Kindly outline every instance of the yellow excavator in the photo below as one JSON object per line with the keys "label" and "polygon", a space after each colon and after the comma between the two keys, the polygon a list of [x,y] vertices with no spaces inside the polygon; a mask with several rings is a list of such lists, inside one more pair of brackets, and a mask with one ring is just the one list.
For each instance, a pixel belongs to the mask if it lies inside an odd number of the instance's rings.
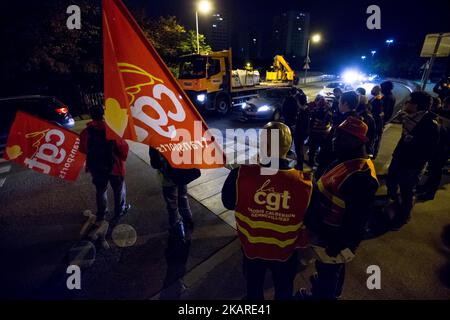
{"label": "yellow excavator", "polygon": [[266,81],[275,82],[283,82],[294,81],[295,77],[295,74],[285,59],[282,55],[275,55],[273,64],[271,68],[274,71],[267,71],[266,74]]}

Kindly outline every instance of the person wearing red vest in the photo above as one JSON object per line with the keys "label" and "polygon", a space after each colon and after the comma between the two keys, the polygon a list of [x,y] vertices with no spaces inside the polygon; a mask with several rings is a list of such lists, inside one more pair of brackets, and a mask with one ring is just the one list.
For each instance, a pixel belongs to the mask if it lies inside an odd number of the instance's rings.
{"label": "person wearing red vest", "polygon": [[267,145],[269,151],[271,147],[279,149],[279,168],[274,175],[263,175],[262,165],[243,165],[231,171],[225,182],[222,192],[222,200],[225,207],[235,212],[237,231],[242,247],[247,290],[247,299],[254,300],[264,300],[264,280],[267,269],[271,270],[275,289],[275,300],[291,299],[293,294],[293,284],[297,267],[297,249],[305,246],[307,241],[303,223],[303,219],[310,201],[312,190],[312,181],[303,172],[291,167],[287,155],[292,143],[290,128],[279,122],[270,122],[264,127],[269,135],[273,134],[272,130],[279,130],[279,146],[271,146],[269,138]]}
{"label": "person wearing red vest", "polygon": [[317,182],[317,187],[315,186],[310,207],[305,218],[305,225],[312,234],[311,241],[317,256],[316,264],[317,274],[312,284],[311,296],[308,296],[304,290],[300,292],[300,296],[316,299],[336,299],[341,295],[344,282],[345,268],[345,263],[352,259],[363,237],[373,204],[378,185],[378,181],[373,163],[367,155],[365,150],[367,126],[363,121],[355,117],[350,116],[336,129],[332,142],[333,150],[337,156],[337,160],[331,164]]}

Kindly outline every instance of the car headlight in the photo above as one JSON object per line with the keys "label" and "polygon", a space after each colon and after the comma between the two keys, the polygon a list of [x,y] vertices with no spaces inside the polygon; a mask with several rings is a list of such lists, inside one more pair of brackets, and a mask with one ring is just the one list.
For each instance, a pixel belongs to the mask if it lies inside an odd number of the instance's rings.
{"label": "car headlight", "polygon": [[257,109],[257,112],[265,112],[270,110],[270,107],[266,105],[264,105],[260,107]]}
{"label": "car headlight", "polygon": [[206,94],[200,94],[198,95],[197,96],[197,101],[202,102],[204,102],[206,99]]}

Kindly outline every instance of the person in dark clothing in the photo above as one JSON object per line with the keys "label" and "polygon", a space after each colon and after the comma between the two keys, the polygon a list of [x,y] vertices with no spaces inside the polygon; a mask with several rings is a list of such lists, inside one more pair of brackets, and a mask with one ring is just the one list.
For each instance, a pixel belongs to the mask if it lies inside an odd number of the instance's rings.
{"label": "person in dark clothing", "polygon": [[341,89],[337,87],[338,88],[334,88],[333,91],[334,96],[331,108],[333,113],[333,117],[335,117],[335,115],[339,113],[339,101],[342,94],[343,93]]}
{"label": "person in dark clothing", "polygon": [[128,145],[123,139],[107,140],[106,135],[106,125],[103,119],[104,115],[104,110],[102,106],[90,108],[92,120],[80,134],[80,152],[87,154],[86,171],[90,172],[92,176],[92,181],[96,189],[97,217],[97,221],[103,221],[108,211],[107,208],[108,204],[107,193],[108,184],[112,186],[114,197],[114,220],[127,213],[130,207],[126,202],[126,188],[124,179],[125,173],[125,162],[127,158],[129,149]]}
{"label": "person in dark clothing", "polygon": [[[368,141],[366,145],[366,151],[370,157],[373,157],[374,152],[374,148],[376,136],[376,127],[374,118],[370,110],[370,106],[367,98],[364,94],[360,94],[360,99],[359,104],[356,110],[358,115],[364,122],[368,127],[367,135]],[[365,94],[365,90],[362,88],[364,91]]]}
{"label": "person in dark clothing", "polygon": [[377,157],[384,128],[384,114],[382,104],[381,86],[374,86],[371,91],[371,95],[373,96],[369,102],[372,114],[375,124],[375,138],[373,150],[373,160]]}
{"label": "person in dark clothing", "polygon": [[[426,164],[436,152],[437,145],[439,140],[439,126],[435,114],[429,111],[432,103],[432,98],[427,92],[413,92],[405,105],[404,110],[406,115],[403,120],[403,129],[401,138],[394,151],[389,169],[386,183],[387,187],[387,192],[390,199],[389,205],[396,203],[398,204],[398,209],[392,221],[392,230],[398,230],[409,221],[414,201],[414,190],[418,183],[420,174]],[[400,188],[400,195],[396,194]]]}
{"label": "person in dark clothing", "polygon": [[394,109],[396,102],[396,100],[392,92],[392,91],[394,87],[393,83],[390,81],[385,81],[380,84],[380,85],[383,96],[382,101],[383,110],[384,114],[384,123],[387,123],[391,118],[393,114]]}
{"label": "person in dark clothing", "polygon": [[307,99],[306,95],[297,95],[297,98],[299,106],[299,111],[297,115],[297,121],[295,126],[294,137],[294,141],[296,157],[297,160],[296,165],[297,170],[303,170],[304,156],[304,145],[305,141],[309,134],[310,113],[307,104]]}
{"label": "person in dark clothing", "polygon": [[295,125],[297,119],[298,108],[299,108],[296,96],[298,94],[298,90],[296,88],[292,87],[289,92],[289,96],[285,98],[283,102],[282,109],[282,114],[284,121],[285,124],[292,130],[294,125]]}
{"label": "person in dark clothing", "polygon": [[[269,136],[274,129],[279,132],[276,151],[279,163],[279,169],[271,175],[263,175],[264,165],[243,165],[230,171],[222,189],[222,202],[227,209],[235,211],[236,224],[243,255],[243,269],[246,280],[247,300],[264,300],[264,280],[267,269],[271,270],[274,286],[276,300],[291,300],[293,293],[293,284],[298,263],[297,250],[306,246],[306,234],[302,225],[312,192],[312,182],[309,176],[298,170],[292,169],[286,155],[290,149],[292,141],[290,130],[286,125],[279,122],[271,122],[263,126]],[[271,145],[271,138],[261,142],[270,150],[275,146]],[[276,156],[268,154],[269,158]]]}
{"label": "person in dark clothing", "polygon": [[440,185],[444,168],[445,167],[450,156],[450,110],[444,110],[442,109],[438,111],[438,121],[440,126],[439,143],[435,155],[433,155],[428,163],[427,170],[427,178],[425,184],[417,187],[417,199],[422,201],[433,200]]}
{"label": "person in dark clothing", "polygon": [[[192,214],[189,203],[189,199],[187,193],[187,184],[174,181],[175,177],[173,170],[169,163],[159,151],[152,147],[149,147],[149,153],[151,166],[159,171],[159,177],[161,181],[163,195],[166,205],[169,217],[169,235],[175,238],[184,239],[186,235],[186,231],[192,231],[194,227],[194,223]],[[183,174],[182,171],[178,171],[177,175]]]}
{"label": "person in dark clothing", "polygon": [[363,237],[373,205],[378,184],[375,169],[373,163],[365,152],[366,137],[367,127],[363,121],[354,117],[348,117],[335,131],[333,141],[333,149],[337,158],[327,169],[323,176],[318,180],[315,186],[310,206],[305,219],[305,225],[311,233],[313,248],[317,255],[316,265],[317,275],[312,284],[311,296],[305,295],[302,289],[301,298],[324,299],[337,299],[341,294],[344,282],[345,272],[345,265],[354,255]]}
{"label": "person in dark clothing", "polygon": [[444,76],[435,86],[434,85],[433,92],[437,93],[439,97],[442,101],[446,98],[450,96],[450,74],[446,75],[448,76]]}
{"label": "person in dark clothing", "polygon": [[357,113],[355,111],[359,103],[359,99],[357,94],[353,91],[349,91],[342,94],[339,104],[339,112],[333,121],[333,126],[330,133],[325,141],[322,145],[317,157],[318,167],[315,173],[315,177],[319,178],[327,168],[336,158],[336,157],[332,149],[332,138],[337,127],[349,117],[349,116],[358,117]]}
{"label": "person in dark clothing", "polygon": [[308,161],[309,166],[313,167],[315,165],[315,161],[317,150],[319,150],[327,139],[332,127],[332,112],[327,102],[323,97],[320,96],[319,95],[311,106],[310,130],[309,134]]}

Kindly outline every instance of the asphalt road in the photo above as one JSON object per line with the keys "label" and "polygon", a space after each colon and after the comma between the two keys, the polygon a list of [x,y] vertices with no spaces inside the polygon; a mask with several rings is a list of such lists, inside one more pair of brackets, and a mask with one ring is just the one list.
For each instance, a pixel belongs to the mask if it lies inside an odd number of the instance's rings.
{"label": "asphalt road", "polygon": [[[129,214],[117,223],[134,228],[137,237],[127,233],[122,240],[131,241],[131,245],[123,248],[108,236],[109,250],[96,243],[96,251],[84,256],[85,262],[91,266],[82,268],[82,290],[69,291],[66,286],[66,269],[70,261],[69,251],[80,244],[80,230],[87,219],[82,213],[88,209],[94,211],[94,190],[88,174],[82,173],[76,182],[70,183],[37,173],[7,162],[0,163],[0,262],[0,298],[65,299],[146,299],[150,298],[193,299],[242,299],[244,292],[241,265],[241,254],[233,229],[197,201],[190,199],[196,225],[191,241],[185,244],[169,242],[167,233],[168,221],[156,172],[132,153],[127,163],[127,179],[128,198],[133,207]],[[412,222],[399,232],[386,234],[377,239],[364,242],[355,261],[350,264],[343,299],[445,299],[450,296],[449,265],[448,254],[440,250],[439,237],[442,226],[450,221],[448,177],[446,177],[436,200],[416,205]],[[210,128],[222,130],[229,128],[260,128],[265,122],[243,123],[230,118],[209,114],[204,116]],[[382,290],[368,290],[365,286],[367,275],[366,270],[369,265],[379,265],[382,271]],[[398,130],[393,130],[385,136],[384,159],[389,160],[390,151],[398,137]],[[296,287],[307,286],[307,279],[313,270],[310,265],[296,280]],[[409,90],[401,85],[395,86],[394,93],[399,103],[407,97]],[[304,88],[309,96],[314,96],[321,88],[320,84]],[[272,293],[269,283],[265,294],[270,297]],[[77,129],[81,129],[85,122],[79,122]]]}

